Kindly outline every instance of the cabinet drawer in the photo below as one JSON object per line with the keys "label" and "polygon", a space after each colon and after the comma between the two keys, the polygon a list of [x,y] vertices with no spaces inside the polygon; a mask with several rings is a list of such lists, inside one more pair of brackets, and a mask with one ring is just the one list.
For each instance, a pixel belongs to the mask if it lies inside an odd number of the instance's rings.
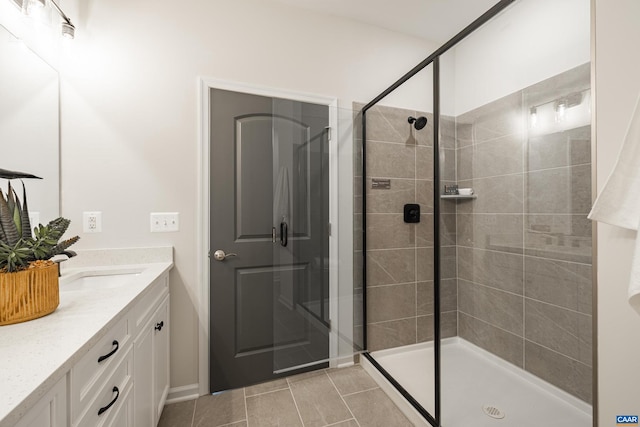
{"label": "cabinet drawer", "polygon": [[149,290],[135,306],[132,312],[132,322],[134,322],[134,336],[138,333],[155,311],[157,307],[169,291],[169,277],[167,273],[154,281]]}
{"label": "cabinet drawer", "polygon": [[129,330],[129,316],[124,316],[115,326],[111,328],[103,338],[72,368],[70,378],[70,395],[71,419],[76,420],[96,394],[99,386],[103,383],[104,379],[112,373],[114,368],[131,346],[131,334]]}
{"label": "cabinet drawer", "polygon": [[126,404],[127,397],[133,384],[132,373],[133,375],[133,353],[130,345],[119,363],[115,368],[112,373],[100,386],[95,394],[94,399],[82,410],[86,409],[78,423],[72,424],[78,427],[95,427],[106,426],[110,424],[112,419],[120,412],[122,406]]}

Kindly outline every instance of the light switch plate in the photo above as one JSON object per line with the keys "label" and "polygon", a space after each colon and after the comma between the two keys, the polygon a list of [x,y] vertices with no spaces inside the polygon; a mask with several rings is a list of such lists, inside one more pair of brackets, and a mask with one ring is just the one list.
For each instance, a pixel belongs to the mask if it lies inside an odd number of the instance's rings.
{"label": "light switch plate", "polygon": [[157,212],[150,214],[150,232],[174,232],[179,231],[179,212]]}

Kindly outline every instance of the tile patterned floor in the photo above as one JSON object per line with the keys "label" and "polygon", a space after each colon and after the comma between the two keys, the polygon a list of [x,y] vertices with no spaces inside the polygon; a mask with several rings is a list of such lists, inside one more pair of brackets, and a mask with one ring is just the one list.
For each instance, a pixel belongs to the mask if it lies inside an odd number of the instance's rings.
{"label": "tile patterned floor", "polygon": [[247,427],[277,426],[286,427],[392,427],[409,427],[413,424],[406,418],[361,366],[357,365],[349,368],[320,370],[226,392],[213,396],[203,396],[198,399],[165,406],[158,427],[198,427],[202,426]]}

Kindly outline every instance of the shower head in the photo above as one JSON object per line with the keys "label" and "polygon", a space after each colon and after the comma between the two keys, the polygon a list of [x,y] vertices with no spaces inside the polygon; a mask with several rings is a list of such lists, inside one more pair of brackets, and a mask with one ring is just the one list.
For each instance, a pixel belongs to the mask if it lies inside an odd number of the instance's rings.
{"label": "shower head", "polygon": [[425,127],[427,123],[427,119],[425,116],[421,116],[417,118],[410,116],[408,119],[408,123],[413,125],[416,130],[420,130],[424,128]]}

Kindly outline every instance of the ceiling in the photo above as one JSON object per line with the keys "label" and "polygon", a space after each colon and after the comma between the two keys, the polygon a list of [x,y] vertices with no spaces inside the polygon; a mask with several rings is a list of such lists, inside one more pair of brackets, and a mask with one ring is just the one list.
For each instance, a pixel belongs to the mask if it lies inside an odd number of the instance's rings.
{"label": "ceiling", "polygon": [[432,41],[441,43],[449,39],[499,1],[497,0],[274,0],[282,3],[317,12],[339,16]]}

